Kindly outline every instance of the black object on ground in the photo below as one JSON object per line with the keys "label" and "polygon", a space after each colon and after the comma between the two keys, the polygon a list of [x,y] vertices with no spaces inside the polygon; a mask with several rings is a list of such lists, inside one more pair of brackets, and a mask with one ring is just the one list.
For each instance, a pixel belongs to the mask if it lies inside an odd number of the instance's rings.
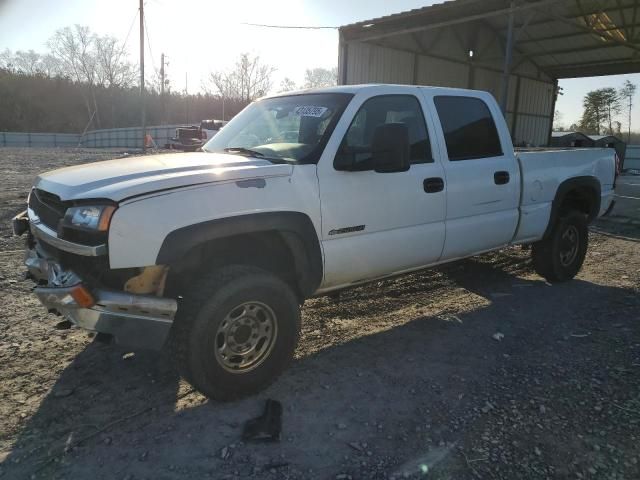
{"label": "black object on ground", "polygon": [[64,320],[57,323],[54,328],[57,330],[66,330],[70,329],[73,325],[69,320]]}
{"label": "black object on ground", "polygon": [[265,442],[275,442],[280,440],[282,421],[282,405],[278,400],[266,399],[264,412],[259,417],[246,421],[242,436],[244,441]]}

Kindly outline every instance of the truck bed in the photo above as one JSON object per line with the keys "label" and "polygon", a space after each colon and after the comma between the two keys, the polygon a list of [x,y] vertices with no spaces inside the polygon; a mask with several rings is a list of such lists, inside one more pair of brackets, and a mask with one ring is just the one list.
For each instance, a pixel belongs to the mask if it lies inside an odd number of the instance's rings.
{"label": "truck bed", "polygon": [[612,148],[553,148],[516,149],[516,155],[520,169],[520,175],[522,187],[521,194],[521,219],[513,243],[524,243],[538,240],[540,235],[545,229],[550,217],[553,199],[561,184],[567,180],[583,177],[594,177],[601,180],[601,204],[605,210],[613,193],[613,188],[615,173]]}

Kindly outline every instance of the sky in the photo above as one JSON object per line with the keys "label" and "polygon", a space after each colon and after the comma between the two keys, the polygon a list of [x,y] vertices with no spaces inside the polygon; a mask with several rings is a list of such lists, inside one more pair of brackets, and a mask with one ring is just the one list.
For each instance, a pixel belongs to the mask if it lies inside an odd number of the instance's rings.
{"label": "sky", "polygon": [[[145,71],[152,74],[160,68],[160,54],[165,53],[168,63],[167,72],[173,90],[201,91],[210,72],[230,68],[241,52],[250,52],[278,69],[273,80],[276,88],[285,76],[299,84],[303,82],[305,69],[316,67],[330,68],[337,65],[338,49],[338,34],[336,29],[314,30],[295,30],[269,29],[244,25],[248,23],[315,26],[338,26],[437,3],[423,0],[182,0],[145,0],[145,14],[149,40],[146,47]],[[138,0],[0,0],[0,49],[46,51],[46,41],[60,28],[78,23],[89,26],[95,33],[112,35],[125,42],[132,61],[137,61],[139,34],[137,19]],[[560,82],[565,94],[559,98],[556,109],[561,112],[561,124],[568,126],[578,121],[582,111],[582,99],[588,91],[605,86],[620,87],[626,78],[640,85],[640,74],[621,76],[564,80]],[[633,124],[640,126],[640,93],[633,112]]]}

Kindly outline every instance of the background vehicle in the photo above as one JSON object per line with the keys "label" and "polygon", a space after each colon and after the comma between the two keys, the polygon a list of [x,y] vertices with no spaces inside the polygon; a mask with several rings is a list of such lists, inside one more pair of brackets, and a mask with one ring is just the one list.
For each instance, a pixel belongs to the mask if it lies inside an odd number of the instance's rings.
{"label": "background vehicle", "polygon": [[265,98],[247,107],[202,148],[209,154],[196,153],[132,158],[58,170],[39,176],[30,196],[28,212],[14,219],[16,234],[29,230],[27,265],[33,277],[48,284],[34,290],[45,306],[63,313],[80,326],[113,335],[119,343],[160,347],[169,336],[183,376],[211,398],[227,399],[256,392],[274,380],[293,357],[300,325],[299,305],[309,298],[389,276],[410,272],[514,244],[531,244],[535,269],[550,282],[572,279],[582,266],[588,243],[587,223],[611,208],[616,170],[615,152],[604,149],[514,151],[505,121],[492,95],[482,91],[385,85],[340,87]]}
{"label": "background vehicle", "polygon": [[219,120],[202,120],[200,126],[202,133],[202,139],[206,141],[206,140],[210,139],[217,134],[220,129],[229,122]]}
{"label": "background vehicle", "polygon": [[175,137],[171,139],[171,143],[169,144],[169,148],[187,151],[195,151],[203,145],[207,138],[200,127],[196,126],[191,126],[189,127],[182,127],[176,128],[176,133]]}

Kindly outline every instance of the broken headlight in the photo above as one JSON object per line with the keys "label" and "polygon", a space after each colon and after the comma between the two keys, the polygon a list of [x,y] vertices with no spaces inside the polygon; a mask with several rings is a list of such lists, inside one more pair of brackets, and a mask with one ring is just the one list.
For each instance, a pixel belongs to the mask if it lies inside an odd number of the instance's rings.
{"label": "broken headlight", "polygon": [[73,207],[67,209],[64,219],[64,224],[69,227],[104,232],[108,230],[111,218],[116,209],[114,205],[90,205]]}

